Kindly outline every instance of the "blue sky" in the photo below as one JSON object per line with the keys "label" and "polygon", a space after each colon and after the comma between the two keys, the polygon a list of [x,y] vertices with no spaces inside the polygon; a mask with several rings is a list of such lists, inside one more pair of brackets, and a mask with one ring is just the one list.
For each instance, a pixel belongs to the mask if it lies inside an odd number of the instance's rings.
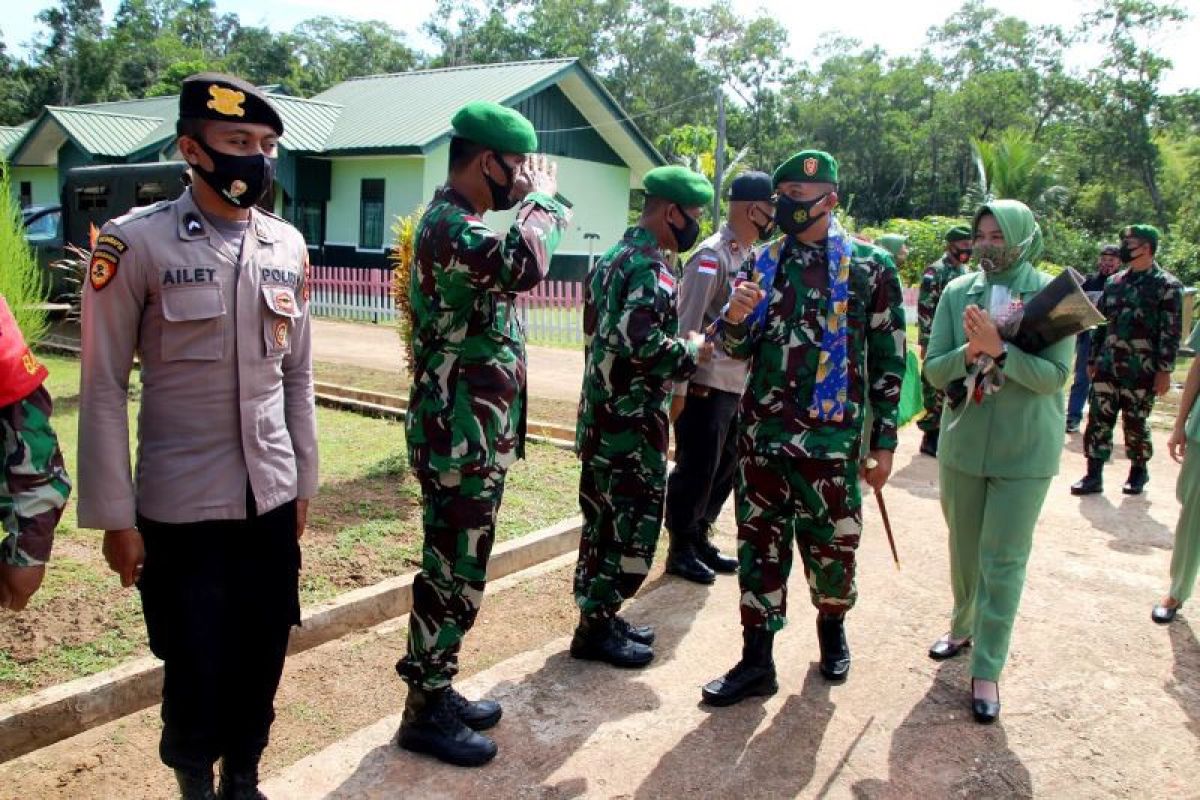
{"label": "blue sky", "polygon": [[[835,3],[821,2],[799,3],[794,0],[733,0],[734,7],[744,15],[762,9],[777,16],[790,32],[791,55],[799,61],[808,61],[807,49],[814,43],[812,17],[834,6],[839,11],[816,26],[816,33],[838,30],[870,44],[878,44],[894,56],[920,49],[927,28],[940,22],[961,5],[961,0],[910,0],[904,3],[887,0],[839,0]],[[220,13],[236,12],[246,24],[266,24],[277,30],[287,30],[306,19],[320,15],[343,16],[366,20],[380,19],[407,33],[410,42],[421,48],[427,45],[418,29],[436,3],[432,0],[405,0],[385,4],[374,0],[288,0],[282,4],[279,0],[216,0]],[[1167,91],[1200,87],[1200,49],[1193,44],[1200,40],[1200,0],[1183,0],[1179,3],[1190,10],[1194,19],[1175,30],[1164,32],[1151,45],[1175,62],[1175,68],[1163,83]],[[995,4],[1007,13],[1035,23],[1072,27],[1093,4],[1084,0],[1004,0]],[[46,0],[11,0],[5,4],[10,10],[0,28],[10,52],[22,52],[22,46],[33,38],[38,27],[33,16],[50,3]],[[1080,48],[1069,54],[1069,62],[1076,67],[1096,62],[1096,51]],[[119,0],[102,0],[109,20],[119,4]],[[702,6],[709,0],[681,0],[685,5]]]}

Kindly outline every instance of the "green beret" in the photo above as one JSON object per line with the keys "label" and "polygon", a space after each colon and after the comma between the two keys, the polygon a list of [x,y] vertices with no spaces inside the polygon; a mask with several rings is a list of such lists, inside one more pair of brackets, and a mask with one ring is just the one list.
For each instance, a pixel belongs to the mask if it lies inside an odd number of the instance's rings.
{"label": "green beret", "polygon": [[962,241],[968,241],[973,239],[973,235],[971,229],[966,226],[959,225],[951,228],[945,233],[945,242],[952,243]]}
{"label": "green beret", "polygon": [[647,195],[665,199],[685,207],[704,206],[712,201],[714,194],[713,187],[706,177],[683,166],[675,165],[655,168],[646,173],[643,183]]}
{"label": "green beret", "polygon": [[1126,227],[1121,235],[1124,237],[1132,236],[1142,240],[1142,241],[1150,243],[1153,249],[1157,250],[1159,240],[1161,233],[1155,226],[1147,224],[1135,224]]}
{"label": "green beret", "polygon": [[817,150],[803,150],[788,159],[776,169],[773,175],[773,181],[776,186],[785,181],[808,183],[821,183],[838,184],[838,163],[829,153]]}
{"label": "green beret", "polygon": [[282,135],[284,128],[282,120],[263,92],[249,82],[231,75],[211,72],[193,74],[182,81],[179,97],[179,119],[200,119],[231,122],[243,122],[268,125],[278,135]]}
{"label": "green beret", "polygon": [[900,234],[886,234],[879,237],[877,244],[897,258],[902,248],[904,247],[907,241],[907,237]]}
{"label": "green beret", "polygon": [[538,148],[537,135],[530,121],[517,110],[488,101],[474,101],[459,109],[452,118],[451,123],[456,135],[501,153],[526,154],[536,152]]}

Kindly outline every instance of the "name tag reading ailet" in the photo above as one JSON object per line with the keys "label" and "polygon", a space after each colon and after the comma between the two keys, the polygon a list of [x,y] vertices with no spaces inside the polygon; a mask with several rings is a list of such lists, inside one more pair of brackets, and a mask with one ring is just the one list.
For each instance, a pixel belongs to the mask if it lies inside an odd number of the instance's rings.
{"label": "name tag reading ailet", "polygon": [[216,270],[212,268],[198,267],[187,267],[185,268],[174,268],[162,271],[161,285],[165,286],[170,285],[212,283],[215,282]]}

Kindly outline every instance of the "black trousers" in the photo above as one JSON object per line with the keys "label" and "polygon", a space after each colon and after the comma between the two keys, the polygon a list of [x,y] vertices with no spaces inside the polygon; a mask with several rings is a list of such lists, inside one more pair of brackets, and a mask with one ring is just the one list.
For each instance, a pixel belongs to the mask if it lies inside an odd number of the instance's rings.
{"label": "black trousers", "polygon": [[260,516],[251,514],[249,519],[167,524],[139,517],[138,525],[145,542],[146,558],[138,584],[152,653],[164,661],[161,760],[172,769],[209,770],[219,757],[233,770],[255,766],[267,744],[274,713],[273,701],[280,680],[291,626],[299,623],[298,581],[301,553],[296,536],[296,504],[292,500]]}
{"label": "black trousers", "polygon": [[715,522],[724,504],[732,492],[737,464],[735,419],[741,395],[712,389],[707,396],[689,394],[682,412],[674,424],[675,440],[675,465],[668,478],[665,506],[665,524],[672,535],[690,540],[704,527]]}

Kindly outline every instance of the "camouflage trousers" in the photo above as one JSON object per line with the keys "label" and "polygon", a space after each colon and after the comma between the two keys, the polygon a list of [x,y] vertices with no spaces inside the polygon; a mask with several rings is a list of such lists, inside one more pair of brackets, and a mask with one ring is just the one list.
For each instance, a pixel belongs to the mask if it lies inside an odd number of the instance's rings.
{"label": "camouflage trousers", "polygon": [[841,614],[852,608],[856,600],[855,573],[855,554],[861,535],[861,497],[855,461],[753,456],[740,458],[736,494],[741,621],[744,627],[778,631],[786,624],[787,584],[791,570],[793,541],[800,551],[812,602],[821,613]]}
{"label": "camouflage trousers", "polygon": [[34,566],[46,563],[50,558],[55,528],[63,513],[71,488],[56,435],[50,424],[52,401],[46,390],[40,387],[24,399],[0,409],[0,437],[3,443],[3,459],[0,474],[0,562],[17,566]]}
{"label": "camouflage trousers", "polygon": [[657,474],[643,469],[598,468],[585,463],[581,471],[579,498],[584,521],[574,581],[574,593],[576,604],[584,615],[591,618],[610,618],[616,615],[623,602],[635,595],[647,576],[658,542],[663,517],[666,471]]}
{"label": "camouflage trousers", "polygon": [[449,685],[458,670],[458,654],[464,637],[474,624],[485,590],[487,565],[495,537],[495,525],[502,498],[506,474],[505,469],[496,468],[480,472],[419,473],[424,503],[423,518],[424,535],[422,567],[413,584],[413,603],[406,656],[396,666],[398,674],[410,685],[426,690],[437,690]]}
{"label": "camouflage trousers", "polygon": [[922,375],[922,395],[925,414],[917,422],[918,428],[926,433],[940,430],[940,420],[944,404],[945,395],[944,391],[936,389]]}
{"label": "camouflage trousers", "polygon": [[1084,450],[1087,457],[1106,461],[1110,458],[1113,447],[1113,433],[1119,412],[1122,417],[1126,456],[1132,461],[1148,462],[1154,453],[1150,433],[1149,418],[1155,402],[1154,389],[1125,387],[1102,375],[1097,375],[1091,389],[1088,421],[1085,429],[1084,440]]}

